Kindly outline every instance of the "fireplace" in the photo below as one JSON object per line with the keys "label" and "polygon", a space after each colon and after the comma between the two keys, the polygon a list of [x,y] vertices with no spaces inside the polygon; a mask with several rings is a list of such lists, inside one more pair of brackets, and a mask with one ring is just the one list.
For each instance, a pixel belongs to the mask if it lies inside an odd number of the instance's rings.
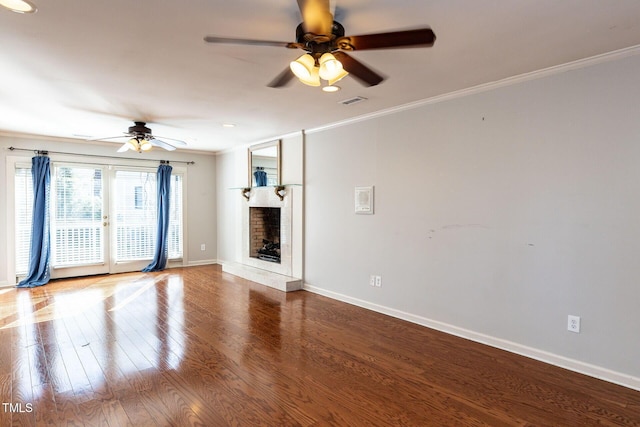
{"label": "fireplace", "polygon": [[278,207],[249,207],[249,256],[260,260],[279,264],[281,261],[281,250],[280,246],[281,238],[281,209]]}
{"label": "fireplace", "polygon": [[[301,221],[293,222],[293,200],[299,200],[295,213],[301,216],[302,201],[301,188],[297,187],[286,187],[286,192],[283,198],[276,194],[273,187],[252,187],[249,192],[249,200],[240,196],[238,202],[241,206],[241,233],[238,237],[242,243],[237,254],[240,262],[224,262],[223,271],[287,292],[302,289],[301,270],[301,256],[299,251],[302,246]],[[276,258],[267,257],[257,258],[261,249],[268,254]],[[294,246],[298,248],[296,252],[292,250]],[[295,253],[297,258],[291,256]]]}

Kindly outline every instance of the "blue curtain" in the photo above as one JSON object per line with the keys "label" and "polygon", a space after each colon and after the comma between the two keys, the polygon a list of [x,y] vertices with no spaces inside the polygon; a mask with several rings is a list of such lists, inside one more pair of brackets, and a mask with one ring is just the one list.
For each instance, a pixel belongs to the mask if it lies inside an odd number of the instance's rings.
{"label": "blue curtain", "polygon": [[50,258],[49,200],[50,180],[50,161],[49,157],[44,156],[32,157],[32,169],[33,191],[34,197],[33,201],[32,226],[30,249],[29,267],[27,277],[16,286],[22,288],[30,288],[44,285],[49,282],[50,276],[50,268],[49,264]]}
{"label": "blue curtain", "polygon": [[158,220],[154,259],[149,265],[142,270],[144,272],[159,271],[164,269],[166,265],[168,256],[168,244],[167,240],[170,215],[170,187],[172,167],[170,165],[162,164],[158,167],[157,176],[157,214]]}
{"label": "blue curtain", "polygon": [[267,173],[263,170],[259,169],[254,172],[254,176],[256,181],[256,186],[260,187],[263,186],[267,186]]}

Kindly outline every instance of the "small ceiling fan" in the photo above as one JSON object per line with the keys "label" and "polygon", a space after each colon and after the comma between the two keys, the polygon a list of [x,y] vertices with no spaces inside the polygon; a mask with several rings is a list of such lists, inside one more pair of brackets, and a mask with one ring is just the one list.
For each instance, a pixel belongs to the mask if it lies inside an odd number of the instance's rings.
{"label": "small ceiling fan", "polygon": [[428,28],[353,36],[345,36],[344,26],[334,20],[330,8],[329,0],[296,0],[304,21],[296,27],[296,42],[285,42],[208,36],[204,37],[206,43],[219,43],[283,47],[293,49],[301,49],[306,52],[267,85],[275,88],[285,86],[295,75],[302,83],[312,86],[321,86],[320,78],[329,82],[327,87],[331,87],[338,81],[350,73],[364,86],[374,86],[385,80],[382,76],[351,56],[345,51],[384,49],[414,47],[432,47],[437,36]]}
{"label": "small ceiling fan", "polygon": [[125,152],[129,150],[140,152],[151,150],[154,146],[162,148],[169,151],[172,151],[176,149],[175,145],[182,146],[187,146],[186,142],[168,137],[161,137],[161,138],[173,141],[170,143],[163,141],[154,137],[150,128],[146,126],[146,122],[135,121],[133,126],[129,127],[127,132],[120,136],[101,138],[95,138],[91,140],[106,140],[122,138],[130,138],[116,151],[121,152]]}

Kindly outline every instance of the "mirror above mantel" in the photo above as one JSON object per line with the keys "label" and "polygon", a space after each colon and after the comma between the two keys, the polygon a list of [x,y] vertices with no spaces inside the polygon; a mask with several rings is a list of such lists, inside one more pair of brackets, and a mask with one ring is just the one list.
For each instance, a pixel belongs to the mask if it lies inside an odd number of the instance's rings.
{"label": "mirror above mantel", "polygon": [[280,186],[281,182],[280,140],[268,142],[254,145],[249,147],[248,152],[248,163],[249,169],[248,183],[249,187]]}

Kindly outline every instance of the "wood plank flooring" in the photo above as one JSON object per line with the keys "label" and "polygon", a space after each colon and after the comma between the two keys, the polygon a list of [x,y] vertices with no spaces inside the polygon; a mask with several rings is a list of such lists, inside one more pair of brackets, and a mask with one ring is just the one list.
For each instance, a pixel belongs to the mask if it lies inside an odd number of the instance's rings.
{"label": "wood plank flooring", "polygon": [[202,266],[151,273],[134,273],[53,281],[41,289],[0,289],[0,426],[372,426],[539,426],[640,425],[640,392],[621,387],[303,291],[287,294],[223,273],[218,266]]}

